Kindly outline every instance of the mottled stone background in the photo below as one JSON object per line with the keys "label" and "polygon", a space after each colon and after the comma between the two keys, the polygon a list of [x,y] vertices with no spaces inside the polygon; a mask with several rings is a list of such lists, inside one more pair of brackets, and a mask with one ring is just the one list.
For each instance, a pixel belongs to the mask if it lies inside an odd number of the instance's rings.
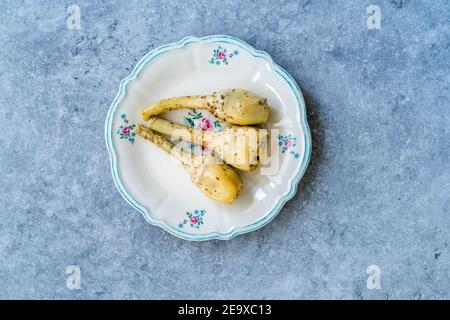
{"label": "mottled stone background", "polygon": [[[98,299],[139,298],[223,298],[442,299],[450,296],[450,1],[381,0],[361,1],[181,1],[177,3],[153,1],[2,1],[0,5],[0,145],[0,298]],[[103,135],[106,114],[122,79],[127,76],[139,59],[151,49],[189,35],[203,36],[211,34],[229,34],[240,38],[256,48],[266,51],[298,81],[306,98],[314,146],[312,161],[296,195],[272,223],[260,230],[228,241],[193,243],[181,240],[145,222],[142,216],[124,201],[115,189]],[[69,264],[81,267],[81,290],[68,290],[66,268]],[[68,30],[66,8],[72,4],[81,7],[81,30]],[[368,266],[373,264],[381,268],[381,290],[369,290],[366,285]],[[368,30],[366,23],[370,3],[381,7],[381,30]]]}

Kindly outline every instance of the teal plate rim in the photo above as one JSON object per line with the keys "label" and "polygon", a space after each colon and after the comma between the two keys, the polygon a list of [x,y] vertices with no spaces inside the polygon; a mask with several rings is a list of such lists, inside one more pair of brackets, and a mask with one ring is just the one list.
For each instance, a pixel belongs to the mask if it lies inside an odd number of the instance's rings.
{"label": "teal plate rim", "polygon": [[[186,37],[179,41],[158,47],[146,54],[137,64],[129,76],[122,80],[119,87],[119,91],[112,103],[108,111],[105,124],[105,139],[106,145],[110,158],[111,170],[114,182],[119,192],[122,196],[129,204],[143,215],[146,221],[150,224],[158,226],[176,237],[187,240],[198,241],[203,241],[216,239],[221,240],[228,240],[233,238],[238,235],[254,231],[266,225],[274,219],[281,210],[285,203],[293,197],[297,191],[297,187],[299,182],[306,170],[310,161],[312,148],[311,134],[307,119],[306,106],[299,86],[289,73],[273,61],[270,55],[264,51],[257,50],[245,42],[235,37],[224,35],[212,35],[199,38],[191,36]],[[116,110],[126,93],[127,88],[130,82],[137,78],[145,65],[158,55],[168,51],[181,48],[190,43],[212,43],[210,42],[227,43],[235,45],[245,50],[255,57],[266,60],[274,71],[288,84],[297,99],[300,111],[300,122],[304,133],[305,151],[301,160],[301,164],[292,181],[289,192],[279,198],[274,208],[263,216],[260,220],[243,227],[235,228],[226,233],[213,232],[202,234],[194,234],[178,230],[163,221],[151,217],[147,209],[138,202],[127,190],[122,182],[118,170],[117,159],[114,142],[112,136],[113,132],[112,127],[112,123],[116,115]]]}

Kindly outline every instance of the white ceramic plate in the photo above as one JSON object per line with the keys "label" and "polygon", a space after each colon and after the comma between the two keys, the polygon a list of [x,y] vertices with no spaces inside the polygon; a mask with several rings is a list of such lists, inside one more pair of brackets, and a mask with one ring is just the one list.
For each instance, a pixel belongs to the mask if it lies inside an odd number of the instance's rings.
{"label": "white ceramic plate", "polygon": [[[265,225],[274,218],[286,202],[295,194],[298,182],[306,170],[311,155],[311,139],[306,117],[306,108],[300,89],[291,76],[274,62],[266,52],[256,50],[241,40],[228,36],[210,36],[202,38],[188,37],[178,42],[160,47],[147,54],[137,65],[129,77],[122,81],[119,92],[111,106],[106,119],[105,136],[110,157],[113,177],[120,194],[152,224],[159,226],[177,237],[190,240],[230,239],[237,235],[255,230]],[[148,105],[164,98],[183,95],[204,94],[226,88],[244,88],[266,98],[272,108],[267,127],[279,129],[279,166],[272,166],[271,175],[261,175],[259,171],[241,174],[245,185],[237,200],[231,205],[217,202],[208,198],[193,184],[184,168],[167,154],[134,133],[135,125],[142,122],[139,111],[142,106]],[[205,111],[180,110],[167,113],[161,117],[186,124],[220,130],[222,125]]]}

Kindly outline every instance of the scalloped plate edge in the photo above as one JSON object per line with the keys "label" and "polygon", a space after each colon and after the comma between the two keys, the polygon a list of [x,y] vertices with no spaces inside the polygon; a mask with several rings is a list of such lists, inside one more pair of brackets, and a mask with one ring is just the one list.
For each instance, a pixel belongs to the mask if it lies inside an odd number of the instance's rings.
{"label": "scalloped plate edge", "polygon": [[[148,223],[158,226],[173,235],[184,240],[199,241],[203,241],[216,239],[221,240],[229,240],[238,235],[254,231],[266,225],[276,217],[284,205],[288,201],[296,194],[298,184],[305,172],[310,161],[312,149],[311,135],[307,119],[306,108],[303,96],[298,85],[289,73],[280,66],[274,62],[270,55],[264,51],[257,50],[245,42],[235,37],[223,35],[213,35],[199,38],[190,36],[186,37],[179,41],[161,46],[152,50],[143,57],[134,68],[130,75],[121,81],[118,93],[112,103],[108,111],[105,124],[105,139],[106,145],[110,158],[111,170],[114,182],[119,192],[126,201],[134,208],[142,214]],[[290,189],[288,193],[279,197],[274,208],[257,221],[244,227],[234,228],[230,231],[226,233],[215,232],[204,234],[193,234],[180,231],[172,227],[160,220],[152,218],[144,206],[134,199],[124,186],[120,177],[117,166],[117,159],[113,140],[111,127],[115,116],[115,112],[126,92],[128,84],[138,77],[145,64],[149,62],[155,57],[167,51],[184,47],[186,45],[195,42],[201,43],[218,42],[232,43],[248,51],[252,56],[266,60],[270,65],[272,69],[286,81],[297,99],[300,110],[300,122],[302,126],[305,142],[305,150],[300,167],[290,184]]]}

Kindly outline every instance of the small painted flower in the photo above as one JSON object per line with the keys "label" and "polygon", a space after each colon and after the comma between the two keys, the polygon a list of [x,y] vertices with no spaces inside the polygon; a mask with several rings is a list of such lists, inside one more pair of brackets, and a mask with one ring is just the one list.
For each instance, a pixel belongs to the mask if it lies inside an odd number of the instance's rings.
{"label": "small painted flower", "polygon": [[219,121],[211,119],[211,118],[204,116],[201,112],[194,109],[194,110],[188,112],[188,116],[186,118],[185,116],[185,121],[189,126],[193,128],[197,128],[201,129],[205,131],[213,130],[218,131],[222,130],[222,125]]}
{"label": "small painted flower", "polygon": [[227,49],[221,46],[218,46],[217,48],[213,50],[213,54],[212,58],[209,59],[209,63],[212,64],[219,65],[223,64],[228,65],[229,63],[229,59],[233,58],[235,56],[239,54],[238,50],[234,50],[232,53],[227,54]]}
{"label": "small painted flower", "polygon": [[129,124],[129,122],[126,116],[126,114],[121,114],[120,118],[124,121],[125,125],[120,125],[116,132],[119,135],[120,139],[128,140],[131,144],[134,144],[135,140],[136,133],[134,132],[133,132],[136,126],[135,124]]}
{"label": "small painted flower", "polygon": [[190,220],[191,224],[197,224],[198,222],[198,218],[196,216],[192,216]]}
{"label": "small painted flower", "polygon": [[282,153],[287,153],[285,152],[289,150],[291,151],[288,152],[295,158],[299,158],[299,154],[293,150],[291,150],[292,148],[296,147],[296,138],[294,135],[290,134],[288,135],[279,135],[279,141],[278,143],[280,147]]}
{"label": "small painted flower", "polygon": [[221,60],[222,59],[226,58],[226,56],[224,52],[222,51],[221,50],[218,54],[218,56]]}
{"label": "small painted flower", "polygon": [[214,126],[213,122],[209,119],[205,117],[201,119],[199,126],[203,131],[209,131],[213,129],[214,127]]}
{"label": "small painted flower", "polygon": [[192,228],[195,229],[199,229],[202,224],[203,226],[203,219],[206,213],[206,210],[202,209],[200,210],[195,210],[192,212],[186,212],[187,219],[185,219],[180,223],[178,224],[178,228],[181,229],[187,224]]}

